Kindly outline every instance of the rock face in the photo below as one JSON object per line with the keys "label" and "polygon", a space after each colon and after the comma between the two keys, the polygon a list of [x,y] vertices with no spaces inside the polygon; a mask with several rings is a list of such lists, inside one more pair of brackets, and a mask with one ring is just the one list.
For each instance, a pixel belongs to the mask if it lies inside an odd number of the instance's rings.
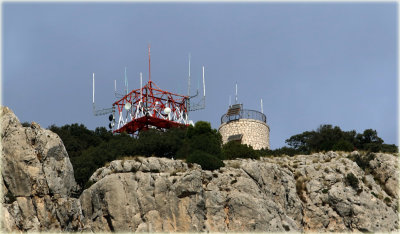
{"label": "rock face", "polygon": [[[204,231],[361,231],[378,232],[395,231],[398,227],[398,207],[397,190],[394,184],[398,183],[397,170],[397,157],[386,154],[377,154],[375,159],[370,163],[374,171],[368,175],[344,154],[329,152],[325,154],[299,155],[294,157],[266,158],[259,160],[237,160],[225,161],[227,167],[211,172],[202,170],[198,165],[188,165],[177,160],[137,157],[133,159],[112,161],[109,166],[98,169],[90,179],[95,183],[80,196],[85,226],[94,231],[134,231],[165,232],[177,231],[181,232]],[[347,177],[351,172],[359,182],[356,189],[349,184]]]}
{"label": "rock face", "polygon": [[214,171],[205,171],[195,164],[187,164],[179,160],[160,158],[133,157],[114,161],[96,171],[90,179],[93,184],[80,195],[79,199],[75,197],[76,184],[73,175],[73,170],[64,147],[58,136],[34,123],[29,127],[22,127],[15,115],[7,108],[1,108],[2,164],[2,231],[115,231],[158,232],[253,231],[263,232],[298,231],[342,231],[381,232],[398,231],[398,157],[388,154],[375,154],[368,162],[367,168],[360,168],[354,159],[360,156],[359,152],[346,153],[334,152],[299,155],[292,157],[266,157],[259,160],[241,159],[225,161],[226,166]]}
{"label": "rock face", "polygon": [[64,146],[60,138],[54,133],[48,130],[41,128],[37,123],[32,123],[30,127],[23,127],[12,111],[6,107],[2,107],[0,111],[1,119],[1,142],[2,146],[1,157],[2,168],[1,173],[2,178],[1,180],[2,194],[1,198],[2,208],[2,227],[4,231],[41,231],[78,230],[80,227],[81,211],[79,199],[70,197],[77,188],[73,173],[73,169]]}

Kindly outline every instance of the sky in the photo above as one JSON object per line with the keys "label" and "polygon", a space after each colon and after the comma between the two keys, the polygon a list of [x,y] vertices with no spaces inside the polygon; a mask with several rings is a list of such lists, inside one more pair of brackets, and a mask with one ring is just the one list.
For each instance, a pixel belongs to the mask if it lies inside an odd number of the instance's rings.
{"label": "sky", "polygon": [[397,3],[277,3],[271,2],[255,3],[50,3],[2,3],[2,105],[10,107],[22,122],[35,121],[43,127],[76,123],[81,123],[91,129],[101,126],[108,127],[108,116],[94,116],[92,112],[92,72],[96,74],[96,107],[109,108],[116,99],[114,95],[114,80],[117,79],[117,89],[122,91],[124,84],[124,70],[126,66],[130,90],[140,87],[139,73],[143,71],[144,81],[148,80],[148,44],[151,43],[151,79],[159,88],[181,94],[187,94],[188,54],[191,53],[192,93],[196,90],[198,81],[202,78],[202,66],[205,65],[206,93],[206,109],[190,113],[191,119],[209,121],[214,129],[219,127],[221,116],[227,111],[230,95],[234,103],[235,81],[238,85],[238,102],[243,104],[245,109],[260,110],[260,98],[270,127],[270,142],[272,150],[284,146],[285,140],[296,134],[317,129],[322,124],[331,124],[345,131],[355,130],[360,133],[369,128],[377,130],[379,136],[388,144],[398,144],[398,105],[397,101],[398,73],[398,47]]}

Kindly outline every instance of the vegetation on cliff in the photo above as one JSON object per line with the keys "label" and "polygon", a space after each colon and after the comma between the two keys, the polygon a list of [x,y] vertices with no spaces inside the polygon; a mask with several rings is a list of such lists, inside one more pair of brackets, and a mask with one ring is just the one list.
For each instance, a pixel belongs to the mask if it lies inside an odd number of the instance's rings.
{"label": "vegetation on cliff", "polygon": [[286,140],[287,146],[273,150],[266,149],[255,150],[250,146],[232,142],[223,145],[221,136],[208,122],[198,121],[195,125],[187,128],[174,128],[163,132],[153,129],[141,133],[135,138],[125,134],[114,135],[104,127],[98,127],[94,131],[87,129],[83,124],[72,124],[59,127],[53,125],[48,128],[60,136],[71,159],[74,168],[75,180],[83,188],[95,170],[101,167],[106,163],[122,157],[138,155],[185,159],[188,162],[197,163],[201,165],[203,169],[210,170],[217,169],[224,165],[222,160],[240,158],[251,158],[256,159],[262,156],[271,156],[305,154],[330,150],[347,151],[360,150],[372,152],[386,152],[393,153],[397,152],[397,146],[384,144],[382,139],[378,137],[377,132],[371,129],[365,130],[362,134],[355,131],[342,131],[339,127],[330,125],[323,125],[314,131],[307,131],[293,136]]}

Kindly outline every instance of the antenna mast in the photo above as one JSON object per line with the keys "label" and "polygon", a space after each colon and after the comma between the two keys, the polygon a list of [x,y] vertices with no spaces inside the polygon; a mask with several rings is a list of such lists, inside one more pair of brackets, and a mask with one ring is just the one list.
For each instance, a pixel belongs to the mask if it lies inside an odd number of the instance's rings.
{"label": "antenna mast", "polygon": [[93,102],[93,108],[95,104],[94,105],[95,101],[94,99],[95,93],[95,75],[93,72],[93,100],[92,98]]}
{"label": "antenna mast", "polygon": [[149,63],[149,82],[151,82],[151,59],[150,48],[150,44],[148,44],[148,49]]}
{"label": "antenna mast", "polygon": [[95,75],[93,72],[93,87],[92,100],[93,110],[93,114],[96,116],[108,114],[113,112],[113,108],[107,108],[99,110],[96,110],[95,103]]}
{"label": "antenna mast", "polygon": [[[190,111],[194,111],[202,109],[206,108],[205,107],[205,68],[206,67],[202,66],[202,70],[203,88],[203,96],[199,102],[193,105],[191,105],[191,99],[198,96],[199,92],[198,88],[196,94],[192,96],[188,96],[188,110]],[[190,83],[190,75],[189,77],[189,85]]]}
{"label": "antenna mast", "polygon": [[128,82],[127,77],[126,66],[125,69],[125,85],[126,93],[127,95],[129,91],[128,86]]}
{"label": "antenna mast", "polygon": [[204,70],[204,66],[202,66],[203,81],[203,98],[205,98],[205,83]]}
{"label": "antenna mast", "polygon": [[190,61],[191,57],[190,52],[188,58],[189,58],[188,77],[188,90],[187,94],[188,92],[188,97],[190,97],[190,93],[191,77],[191,72],[190,67],[191,69],[190,63],[191,65]]}
{"label": "antenna mast", "polygon": [[140,72],[140,99],[142,102],[142,72]]}
{"label": "antenna mast", "polygon": [[261,97],[261,113],[263,113],[263,101]]}
{"label": "antenna mast", "polygon": [[236,81],[235,87],[236,91],[235,89],[235,104],[237,104],[237,100],[238,90],[237,82]]}

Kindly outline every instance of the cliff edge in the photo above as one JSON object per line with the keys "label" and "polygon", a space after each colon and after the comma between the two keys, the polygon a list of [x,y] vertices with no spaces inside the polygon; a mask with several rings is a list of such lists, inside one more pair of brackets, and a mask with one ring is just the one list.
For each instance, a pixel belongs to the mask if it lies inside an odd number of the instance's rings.
{"label": "cliff edge", "polygon": [[73,175],[73,168],[59,136],[33,122],[30,127],[23,127],[13,113],[6,107],[1,107],[2,166],[1,177],[2,231],[95,231],[177,232],[272,231],[342,231],[381,232],[398,231],[398,157],[390,154],[371,154],[335,152],[320,153],[290,157],[264,157],[259,160],[241,159],[224,161],[226,166],[214,171],[202,170],[199,165],[163,158],[128,157],[123,160],[116,160],[97,170],[90,179],[92,185],[77,198],[77,187]]}

